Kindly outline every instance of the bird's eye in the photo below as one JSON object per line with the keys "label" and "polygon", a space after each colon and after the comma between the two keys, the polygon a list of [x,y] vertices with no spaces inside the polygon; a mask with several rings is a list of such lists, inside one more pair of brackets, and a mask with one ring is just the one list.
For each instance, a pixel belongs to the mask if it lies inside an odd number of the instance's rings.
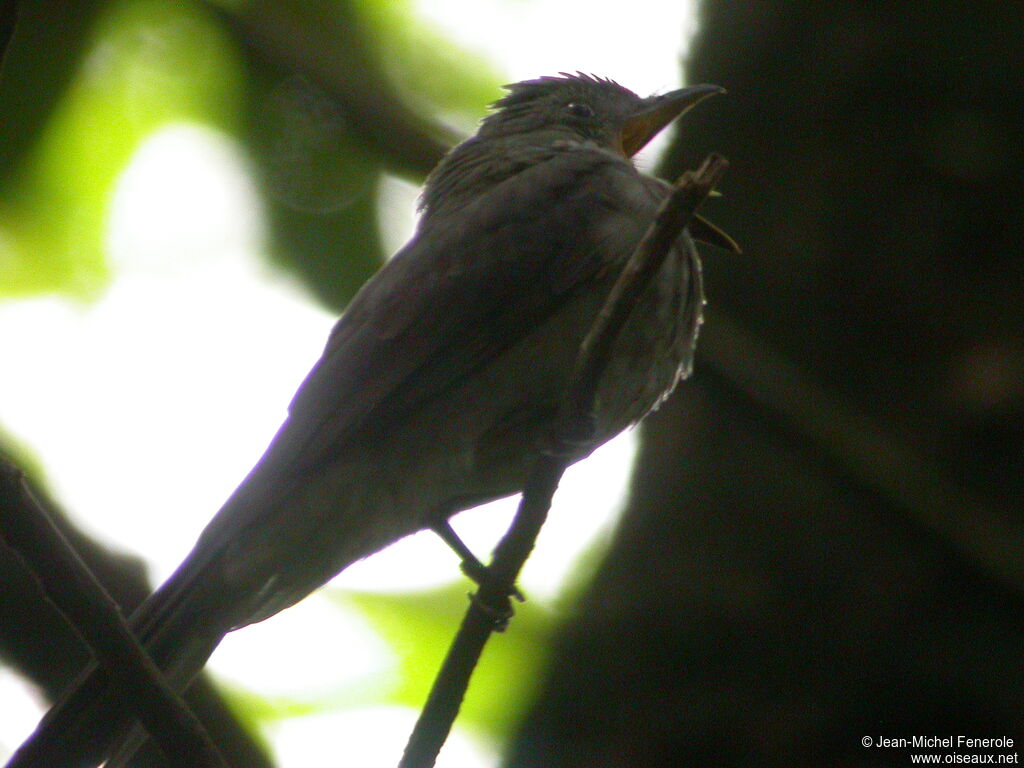
{"label": "bird's eye", "polygon": [[574,116],[582,118],[588,118],[594,116],[594,110],[589,104],[582,102],[570,102],[565,108]]}

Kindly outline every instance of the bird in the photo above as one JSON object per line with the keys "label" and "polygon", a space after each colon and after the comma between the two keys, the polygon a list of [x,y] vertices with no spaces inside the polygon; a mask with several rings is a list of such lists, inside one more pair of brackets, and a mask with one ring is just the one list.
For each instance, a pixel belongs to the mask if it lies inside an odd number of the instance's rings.
{"label": "bird", "polygon": [[[176,690],[185,690],[227,632],[267,618],[297,602],[353,563],[420,529],[435,529],[468,561],[472,559],[447,522],[454,512],[518,492],[554,421],[580,346],[618,275],[669,194],[669,184],[639,171],[632,158],[660,131],[693,106],[723,88],[699,84],[644,98],[610,79],[577,72],[511,83],[472,136],[451,150],[427,178],[419,202],[420,216],[413,238],[360,289],[329,335],[323,354],[297,390],[285,420],[264,454],[210,522],[182,564],[129,619],[133,632]],[[700,261],[693,239],[738,252],[736,241],[699,215],[679,237],[664,265],[640,298],[619,337],[598,392],[593,441],[575,447],[573,462],[643,418],[690,372],[704,303]],[[115,750],[132,728],[132,715],[102,671],[93,665],[52,709],[9,763],[9,768],[96,765]]]}

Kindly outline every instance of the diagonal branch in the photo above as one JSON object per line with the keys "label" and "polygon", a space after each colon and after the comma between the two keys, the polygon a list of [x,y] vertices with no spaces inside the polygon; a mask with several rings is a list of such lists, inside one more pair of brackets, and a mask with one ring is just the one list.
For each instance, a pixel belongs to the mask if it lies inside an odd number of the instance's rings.
{"label": "diagonal branch", "polygon": [[509,596],[545,520],[556,488],[578,444],[593,439],[595,397],[610,359],[611,349],[638,298],[665,261],[675,241],[722,176],[729,164],[722,156],[712,154],[696,172],[683,173],[627,263],[582,345],[573,378],[567,392],[550,447],[539,455],[523,489],[523,496],[512,524],[496,548],[487,576],[472,600],[407,745],[398,768],[425,768],[433,765],[457,715],[473,672],[491,633],[504,628],[504,618],[510,614]]}
{"label": "diagonal branch", "polygon": [[81,635],[106,673],[123,685],[140,719],[165,753],[170,756],[188,755],[190,765],[219,767],[225,764],[196,717],[173,691],[132,634],[115,602],[102,587],[48,516],[27,485],[23,472],[5,459],[0,458],[0,536],[18,552],[36,576],[48,597]]}

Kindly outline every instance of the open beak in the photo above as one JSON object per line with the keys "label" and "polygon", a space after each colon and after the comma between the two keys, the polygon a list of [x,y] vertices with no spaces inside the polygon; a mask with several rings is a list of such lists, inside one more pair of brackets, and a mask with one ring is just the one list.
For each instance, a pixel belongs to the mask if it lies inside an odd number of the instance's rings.
{"label": "open beak", "polygon": [[650,141],[657,133],[679,116],[708,96],[725,93],[725,89],[719,86],[703,84],[688,87],[645,99],[641,102],[636,111],[627,118],[623,126],[621,134],[622,149],[626,157],[632,157]]}

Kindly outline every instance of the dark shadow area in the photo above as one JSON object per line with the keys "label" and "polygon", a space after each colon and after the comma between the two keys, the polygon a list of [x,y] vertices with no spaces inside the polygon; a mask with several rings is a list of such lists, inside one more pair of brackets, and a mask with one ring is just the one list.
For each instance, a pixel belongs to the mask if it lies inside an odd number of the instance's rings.
{"label": "dark shadow area", "polygon": [[670,177],[711,148],[729,156],[733,167],[713,215],[746,249],[743,259],[707,253],[709,312],[695,375],[646,425],[632,499],[607,562],[556,649],[545,693],[524,725],[508,766],[736,766],[909,765],[911,749],[864,748],[861,737],[1007,736],[1022,744],[1023,526],[1020,503],[1024,474],[1024,274],[1021,199],[1024,157],[1019,140],[1024,88],[1013,63],[1024,28],[1022,7],[995,3],[730,3],[704,2],[703,24],[689,62],[689,81],[724,84],[731,96],[687,121],[664,170]]}

